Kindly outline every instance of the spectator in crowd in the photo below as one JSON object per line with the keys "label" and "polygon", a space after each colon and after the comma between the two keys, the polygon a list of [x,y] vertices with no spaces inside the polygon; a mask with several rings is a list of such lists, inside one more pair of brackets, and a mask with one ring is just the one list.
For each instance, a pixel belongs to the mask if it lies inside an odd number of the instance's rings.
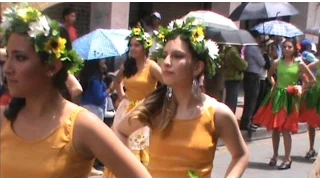
{"label": "spectator in crowd", "polygon": [[74,25],[76,21],[76,12],[74,8],[70,7],[67,7],[63,9],[63,23],[68,32],[71,42],[72,42],[78,38],[78,34],[76,29]]}
{"label": "spectator in crowd", "polygon": [[225,79],[226,95],[225,104],[229,106],[229,107],[233,112],[234,114],[236,111],[238,94],[240,87],[240,83],[243,79],[244,73],[247,67],[247,62],[243,59],[241,57],[239,50],[234,46],[227,46],[224,52],[224,63],[225,69],[224,73]]}
{"label": "spectator in crowd", "polygon": [[[251,46],[246,46],[244,53],[245,59],[248,63],[248,66],[244,74],[243,84],[244,86],[244,105],[243,112],[240,123],[240,129],[242,130],[246,130],[249,132],[255,131],[257,127],[252,124],[252,119],[256,104],[259,92],[260,85],[260,81],[263,71],[265,64],[265,60],[262,55],[260,47],[257,45],[249,45]],[[252,35],[255,39],[258,45],[261,41],[259,32],[255,30],[251,32]]]}

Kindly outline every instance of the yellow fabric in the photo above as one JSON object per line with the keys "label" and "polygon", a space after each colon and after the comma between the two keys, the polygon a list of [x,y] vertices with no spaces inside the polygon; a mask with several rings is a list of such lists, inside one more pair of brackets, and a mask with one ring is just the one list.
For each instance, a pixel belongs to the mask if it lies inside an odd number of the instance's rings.
{"label": "yellow fabric", "polygon": [[148,62],[144,68],[139,72],[133,76],[129,78],[124,78],[123,82],[126,89],[126,95],[129,101],[139,101],[143,99],[152,92],[156,89],[157,83],[157,79],[154,78],[151,74],[151,67],[152,63],[156,63],[154,61],[150,60],[148,60]]}
{"label": "yellow fabric", "polygon": [[211,178],[211,171],[213,167],[212,163],[213,163],[217,142],[217,138],[214,121],[214,117],[215,109],[211,106],[204,111],[200,117],[186,120],[182,120],[174,119],[172,127],[165,131],[151,130],[149,151],[150,161],[148,167],[150,174],[155,178],[188,178],[188,171],[193,171],[200,177]]}
{"label": "yellow fabric", "polygon": [[83,108],[79,108],[79,109],[71,113],[70,117],[63,122],[58,128],[49,135],[43,139],[31,142],[27,142],[15,134],[15,133],[12,129],[12,123],[6,120],[4,127],[2,127],[0,135],[0,177],[31,178],[59,178],[63,177],[66,178],[70,177],[77,178],[86,178],[90,174],[93,163],[93,159],[89,160],[84,158],[76,152],[73,146],[73,126],[78,113],[83,110]]}

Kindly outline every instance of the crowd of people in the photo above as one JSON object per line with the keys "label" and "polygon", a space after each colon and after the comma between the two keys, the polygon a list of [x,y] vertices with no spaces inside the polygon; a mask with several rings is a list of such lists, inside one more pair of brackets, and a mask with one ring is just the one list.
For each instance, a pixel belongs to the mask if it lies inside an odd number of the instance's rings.
{"label": "crowd of people", "polygon": [[[277,163],[280,132],[284,135],[285,157],[278,169],[282,170],[291,168],[291,135],[298,132],[298,122],[305,122],[309,124],[310,146],[306,159],[316,156],[314,148],[315,130],[320,124],[319,100],[320,64],[314,53],[313,42],[307,39],[298,44],[295,39],[262,36],[256,31],[250,32],[259,46],[244,46],[218,45],[211,40],[205,39],[205,27],[192,19],[188,19],[182,23],[172,23],[172,27],[157,29],[162,16],[156,12],[149,15],[150,25],[142,20],[133,27],[129,36],[129,51],[115,73],[115,63],[111,69],[106,59],[91,60],[82,62],[72,48],[71,42],[78,37],[74,24],[76,15],[72,8],[68,8],[63,11],[64,22],[56,26],[56,21],[50,19],[37,10],[30,7],[21,7],[8,12],[4,23],[10,21],[4,30],[7,35],[3,39],[6,49],[1,55],[4,81],[0,101],[1,154],[0,177],[87,177],[93,174],[108,177],[190,177],[190,174],[199,177],[210,177],[218,139],[222,139],[231,155],[231,161],[224,177],[241,177],[247,166],[249,159],[249,152],[240,130],[245,130],[252,134],[259,125],[273,131],[272,138],[274,153],[268,165],[275,167]],[[242,81],[244,89],[244,111],[239,125],[235,114]],[[39,30],[31,27],[39,21],[42,23]],[[215,47],[220,51],[215,54]]]}

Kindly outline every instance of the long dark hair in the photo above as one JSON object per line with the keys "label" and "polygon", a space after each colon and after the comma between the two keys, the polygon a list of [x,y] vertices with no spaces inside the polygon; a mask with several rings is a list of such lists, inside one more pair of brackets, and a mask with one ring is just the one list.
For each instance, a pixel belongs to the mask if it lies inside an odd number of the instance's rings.
{"label": "long dark hair", "polygon": [[[135,58],[131,57],[133,56],[128,56],[127,60],[124,62],[124,66],[123,75],[124,77],[129,78],[132,76],[134,76],[137,72],[138,71],[136,62]],[[149,52],[149,49],[144,49],[145,51],[145,56],[148,56]],[[131,43],[130,45],[131,40],[133,37],[129,40],[128,48],[129,47],[130,49]],[[143,44],[140,42],[139,42],[142,46],[143,48]]]}
{"label": "long dark hair", "polygon": [[[68,100],[71,101],[71,95],[66,85],[66,81],[68,76],[68,69],[70,65],[68,62],[64,61],[62,63],[62,67],[56,74],[53,78],[53,83],[54,87],[58,90],[63,97]],[[21,109],[25,106],[26,102],[25,98],[19,98],[13,97],[7,109],[5,110],[4,115],[9,121],[14,121],[16,118]],[[45,63],[43,64],[48,63],[49,55],[49,54],[43,51],[38,53],[42,62]],[[60,27],[61,32],[60,36],[67,39],[66,48],[67,50],[71,49],[71,45],[68,34],[64,33],[63,34],[62,27]]]}

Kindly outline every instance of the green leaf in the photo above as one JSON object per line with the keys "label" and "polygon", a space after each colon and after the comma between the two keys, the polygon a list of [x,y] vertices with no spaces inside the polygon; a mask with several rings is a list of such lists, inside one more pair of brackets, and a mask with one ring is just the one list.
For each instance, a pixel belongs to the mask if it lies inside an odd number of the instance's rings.
{"label": "green leaf", "polygon": [[194,171],[188,171],[188,177],[191,178],[199,178]]}

